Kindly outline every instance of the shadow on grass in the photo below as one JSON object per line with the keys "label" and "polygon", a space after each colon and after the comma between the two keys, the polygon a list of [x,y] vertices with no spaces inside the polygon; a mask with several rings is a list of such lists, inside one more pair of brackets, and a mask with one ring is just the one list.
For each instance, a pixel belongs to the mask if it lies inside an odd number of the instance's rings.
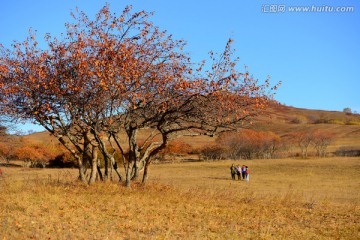
{"label": "shadow on grass", "polygon": [[0,163],[0,167],[23,167],[21,165],[10,163]]}
{"label": "shadow on grass", "polygon": [[219,180],[229,180],[234,181],[230,178],[220,177],[202,177],[206,179]]}

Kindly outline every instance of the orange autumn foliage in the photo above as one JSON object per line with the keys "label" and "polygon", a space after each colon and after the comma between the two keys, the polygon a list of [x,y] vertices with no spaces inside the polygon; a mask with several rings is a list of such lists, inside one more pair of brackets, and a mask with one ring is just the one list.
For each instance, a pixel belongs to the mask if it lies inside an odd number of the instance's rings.
{"label": "orange autumn foliage", "polygon": [[[41,125],[61,142],[78,162],[80,179],[91,183],[95,181],[97,175],[108,177],[108,168],[112,166],[122,180],[113,154],[129,149],[129,161],[123,160],[124,172],[127,185],[138,176],[138,164],[142,163],[145,167],[143,181],[146,181],[147,169],[151,162],[152,157],[166,147],[172,135],[179,135],[194,130],[211,135],[224,130],[234,130],[240,125],[246,125],[255,116],[264,109],[277,86],[271,88],[268,78],[262,84],[250,74],[247,68],[241,73],[237,68],[238,58],[234,57],[233,40],[228,40],[222,53],[218,54],[211,52],[208,65],[205,61],[196,64],[183,49],[186,44],[184,40],[175,40],[173,36],[155,26],[149,19],[153,14],[145,11],[132,12],[131,7],[127,7],[119,14],[110,12],[110,7],[106,4],[92,20],[84,12],[77,11],[71,14],[74,19],[73,23],[66,23],[66,32],[60,40],[48,34],[44,37],[48,47],[44,49],[39,48],[34,32],[30,29],[30,35],[24,42],[15,42],[11,50],[0,46],[0,86],[0,111],[14,119],[30,119]],[[145,138],[144,144],[139,144],[137,132],[143,129],[155,130]],[[98,152],[102,153],[105,168],[103,173],[97,167]],[[126,144],[117,139],[121,131],[127,132]],[[85,170],[90,165],[91,170],[90,177],[86,179]]]}

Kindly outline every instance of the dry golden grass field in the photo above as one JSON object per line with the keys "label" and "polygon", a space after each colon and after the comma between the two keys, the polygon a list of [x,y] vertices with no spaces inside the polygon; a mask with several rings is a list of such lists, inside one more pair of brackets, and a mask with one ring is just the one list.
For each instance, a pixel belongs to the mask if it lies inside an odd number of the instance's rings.
{"label": "dry golden grass field", "polygon": [[[348,115],[344,113],[301,109],[278,105],[268,110],[267,116],[258,119],[251,128],[261,131],[271,131],[281,136],[292,132],[317,129],[329,131],[337,138],[328,146],[329,158],[311,158],[307,159],[291,158],[264,160],[191,162],[160,164],[153,164],[150,168],[149,182],[144,186],[134,181],[131,188],[124,187],[122,183],[108,182],[96,183],[90,186],[81,184],[76,179],[79,172],[75,169],[39,169],[15,167],[7,167],[0,163],[3,174],[0,178],[0,239],[181,239],[353,239],[360,239],[360,157],[338,157],[332,155],[336,150],[344,147],[354,149],[360,149],[360,114]],[[231,180],[229,167],[232,163],[248,165],[250,170],[250,182]],[[43,132],[20,137],[19,141],[42,142],[51,145],[58,144],[56,139]],[[217,139],[202,136],[194,138],[184,137],[180,139],[196,149],[214,143]]]}
{"label": "dry golden grass field", "polygon": [[[84,186],[76,181],[77,169],[32,169],[1,166],[4,173],[0,180],[0,239],[360,239],[360,158],[332,158],[319,159],[290,159],[200,162],[151,165],[149,183],[145,187],[135,182],[129,190],[118,183],[96,183],[90,186]],[[231,180],[229,170],[231,163],[248,165],[250,170],[250,182]]]}

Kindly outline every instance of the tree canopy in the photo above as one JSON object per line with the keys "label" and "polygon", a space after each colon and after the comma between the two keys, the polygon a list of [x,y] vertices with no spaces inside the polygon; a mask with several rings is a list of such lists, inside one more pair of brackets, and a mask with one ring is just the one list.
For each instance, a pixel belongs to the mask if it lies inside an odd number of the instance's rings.
{"label": "tree canopy", "polygon": [[[238,61],[232,48],[232,39],[228,40],[222,53],[218,54],[210,52],[209,62],[194,63],[183,49],[187,43],[183,40],[174,40],[171,34],[161,30],[149,20],[152,14],[145,11],[132,12],[131,6],[126,7],[121,14],[111,13],[108,4],[97,13],[95,19],[91,19],[83,12],[78,11],[70,14],[74,19],[72,23],[66,23],[66,32],[59,39],[48,34],[44,37],[48,46],[44,49],[39,49],[34,32],[30,29],[28,38],[22,42],[15,42],[10,49],[0,46],[0,112],[16,119],[29,119],[41,125],[54,136],[75,156],[79,164],[79,178],[90,183],[94,182],[97,175],[102,179],[107,179],[109,175],[108,168],[112,166],[121,181],[123,177],[113,156],[120,151],[124,168],[126,185],[130,186],[130,181],[137,178],[143,168],[143,183],[147,178],[148,168],[154,155],[164,148],[173,137],[183,134],[202,134],[213,135],[221,131],[234,130],[249,123],[253,117],[267,105],[277,85],[270,89],[268,78],[262,84],[252,77],[246,67],[242,73],[237,68]],[[138,132],[142,129],[152,129],[144,141],[139,141]],[[98,153],[103,154],[105,168],[104,173],[100,170]],[[126,132],[126,145],[120,138],[120,131]],[[91,171],[87,179],[86,171],[89,166]]]}

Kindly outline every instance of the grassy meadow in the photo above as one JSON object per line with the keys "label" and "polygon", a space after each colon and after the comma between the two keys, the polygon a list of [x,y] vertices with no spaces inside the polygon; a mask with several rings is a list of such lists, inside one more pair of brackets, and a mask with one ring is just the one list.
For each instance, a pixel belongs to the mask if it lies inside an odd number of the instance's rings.
{"label": "grassy meadow", "polygon": [[[360,158],[333,158],[319,159],[291,159],[197,162],[151,165],[149,183],[145,187],[135,182],[129,190],[120,184],[108,182],[85,186],[76,181],[77,169],[35,169],[8,167],[1,166],[4,173],[0,180],[0,239],[360,239]],[[232,163],[248,165],[250,170],[250,182],[231,180],[229,167]]]}
{"label": "grassy meadow", "polygon": [[[198,157],[192,157],[193,162],[178,162],[163,164],[154,164],[150,167],[149,180],[146,186],[134,182],[131,188],[125,188],[122,183],[108,182],[99,182],[90,186],[81,184],[77,180],[78,171],[74,169],[43,169],[12,167],[0,166],[4,173],[0,180],[0,240],[7,239],[360,239],[360,157],[337,157],[333,153],[343,147],[356,149],[360,147],[359,115],[348,115],[344,113],[301,109],[283,106],[276,106],[266,116],[252,126],[257,131],[271,131],[282,137],[291,132],[310,130],[325,130],[331,132],[337,138],[328,146],[329,158],[311,158],[307,159],[291,158],[264,160],[230,161],[196,161]],[[250,171],[250,182],[231,180],[229,167],[232,163],[239,165],[248,164]],[[59,143],[45,131],[21,137],[19,141],[32,142],[40,141],[52,146]],[[181,140],[190,144],[195,149],[214,143],[217,139],[204,136],[194,137],[182,137]]]}

